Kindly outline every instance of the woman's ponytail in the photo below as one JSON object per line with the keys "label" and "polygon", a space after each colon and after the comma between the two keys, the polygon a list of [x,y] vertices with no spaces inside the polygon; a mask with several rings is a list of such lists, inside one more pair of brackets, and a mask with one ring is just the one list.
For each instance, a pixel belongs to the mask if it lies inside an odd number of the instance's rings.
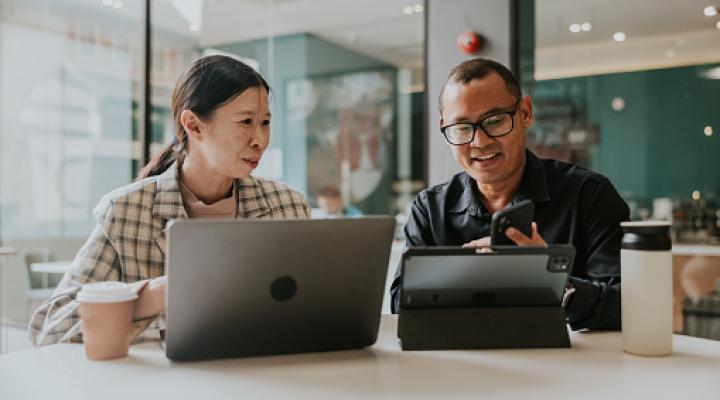
{"label": "woman's ponytail", "polygon": [[140,180],[152,176],[159,175],[168,169],[176,159],[174,148],[174,144],[171,143],[165,146],[161,152],[150,160],[138,173],[137,180]]}

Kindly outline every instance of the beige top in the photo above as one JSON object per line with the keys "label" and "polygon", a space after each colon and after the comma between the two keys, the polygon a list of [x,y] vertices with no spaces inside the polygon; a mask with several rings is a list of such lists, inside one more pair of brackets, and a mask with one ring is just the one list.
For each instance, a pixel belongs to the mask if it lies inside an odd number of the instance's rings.
{"label": "beige top", "polygon": [[233,187],[231,196],[211,204],[206,204],[197,198],[197,196],[179,179],[180,189],[184,206],[189,218],[235,218],[238,205],[236,191]]}

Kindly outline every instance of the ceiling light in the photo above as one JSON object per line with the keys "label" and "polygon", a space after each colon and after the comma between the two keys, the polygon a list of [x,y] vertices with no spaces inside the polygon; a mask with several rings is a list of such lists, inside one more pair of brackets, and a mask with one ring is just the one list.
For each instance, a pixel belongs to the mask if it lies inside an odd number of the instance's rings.
{"label": "ceiling light", "polygon": [[699,200],[701,196],[701,193],[697,190],[696,190],[692,192],[692,196],[693,200]]}
{"label": "ceiling light", "polygon": [[623,33],[625,32],[615,32],[613,36],[613,40],[615,40],[617,42],[621,42],[625,41],[626,37],[627,36]]}
{"label": "ceiling light", "polygon": [[624,110],[626,106],[626,103],[624,98],[619,96],[615,96],[611,101],[611,108],[613,111],[620,112]]}
{"label": "ceiling light", "polygon": [[419,13],[423,12],[424,8],[425,7],[421,4],[416,4],[413,6],[413,10],[417,13]]}
{"label": "ceiling light", "polygon": [[714,16],[718,14],[718,11],[716,7],[714,6],[708,6],[703,9],[703,14],[708,17],[710,17]]}
{"label": "ceiling light", "polygon": [[413,13],[413,7],[411,6],[405,6],[403,9],[403,13],[407,15],[408,15]]}
{"label": "ceiling light", "polygon": [[203,0],[172,0],[170,2],[177,16],[181,18],[190,32],[199,32],[202,28],[202,14]]}
{"label": "ceiling light", "polygon": [[706,126],[704,129],[704,134],[709,137],[710,136],[712,136],[713,132],[713,130],[711,126]]}
{"label": "ceiling light", "polygon": [[580,24],[574,23],[569,26],[569,31],[573,33],[577,33],[581,31],[581,27]]}
{"label": "ceiling light", "polygon": [[592,28],[592,27],[591,23],[587,22],[583,23],[582,23],[580,27],[583,32],[587,32],[591,30]]}
{"label": "ceiling light", "polygon": [[114,0],[102,0],[102,4],[105,6],[112,6],[114,4]]}
{"label": "ceiling light", "polygon": [[669,49],[665,51],[665,53],[666,57],[671,58],[677,57],[676,56],[677,54],[675,50],[673,49]]}
{"label": "ceiling light", "polygon": [[705,79],[711,79],[720,80],[720,67],[713,67],[705,70],[699,73],[700,76]]}

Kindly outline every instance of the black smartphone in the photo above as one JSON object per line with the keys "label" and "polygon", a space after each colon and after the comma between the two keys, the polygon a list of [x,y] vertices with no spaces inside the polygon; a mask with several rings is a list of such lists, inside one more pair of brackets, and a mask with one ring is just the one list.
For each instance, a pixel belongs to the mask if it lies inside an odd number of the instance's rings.
{"label": "black smartphone", "polygon": [[512,205],[511,205],[493,214],[491,222],[491,246],[500,246],[515,245],[515,243],[505,235],[505,230],[510,227],[514,227],[528,237],[531,237],[532,231],[532,222],[534,214],[534,203],[530,200],[524,200]]}

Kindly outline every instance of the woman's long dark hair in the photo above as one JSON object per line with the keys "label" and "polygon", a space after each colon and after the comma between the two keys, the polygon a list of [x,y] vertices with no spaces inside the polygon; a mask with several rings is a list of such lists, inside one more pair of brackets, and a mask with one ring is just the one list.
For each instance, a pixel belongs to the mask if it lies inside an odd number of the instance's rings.
{"label": "woman's long dark hair", "polygon": [[191,110],[201,119],[208,119],[216,109],[237,97],[249,88],[264,88],[270,93],[270,87],[261,75],[249,66],[233,58],[220,55],[213,55],[201,58],[195,61],[188,70],[184,72],[177,82],[172,95],[172,108],[175,131],[175,136],[173,142],[165,146],[161,152],[147,163],[139,172],[137,180],[160,174],[169,168],[176,161],[181,162],[187,152],[188,144],[188,137],[179,119],[183,110]]}

